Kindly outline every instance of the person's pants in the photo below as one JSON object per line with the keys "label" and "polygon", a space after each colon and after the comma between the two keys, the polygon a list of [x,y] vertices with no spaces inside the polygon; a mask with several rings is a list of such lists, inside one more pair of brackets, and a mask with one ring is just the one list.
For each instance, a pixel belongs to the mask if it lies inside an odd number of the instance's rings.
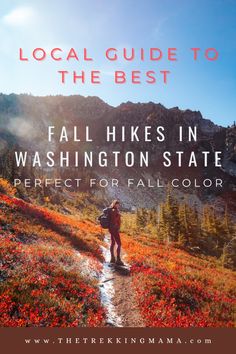
{"label": "person's pants", "polygon": [[119,229],[111,228],[113,229],[109,229],[111,236],[111,242],[110,249],[111,257],[114,257],[114,249],[116,243],[117,245],[117,258],[120,258],[121,248],[121,241],[119,231]]}

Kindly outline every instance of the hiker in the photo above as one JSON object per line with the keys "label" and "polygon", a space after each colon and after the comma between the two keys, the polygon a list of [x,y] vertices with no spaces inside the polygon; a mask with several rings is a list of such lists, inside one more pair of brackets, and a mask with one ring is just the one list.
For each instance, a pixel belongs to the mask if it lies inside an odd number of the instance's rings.
{"label": "hiker", "polygon": [[[111,235],[111,243],[110,248],[111,258],[110,263],[115,263],[118,265],[124,265],[124,264],[121,259],[120,252],[121,254],[121,242],[120,235],[119,231],[120,231],[121,220],[121,216],[119,210],[119,206],[120,204],[118,200],[113,200],[113,201],[110,206],[110,216],[109,231]],[[117,259],[115,259],[114,250],[115,244],[117,244]]]}

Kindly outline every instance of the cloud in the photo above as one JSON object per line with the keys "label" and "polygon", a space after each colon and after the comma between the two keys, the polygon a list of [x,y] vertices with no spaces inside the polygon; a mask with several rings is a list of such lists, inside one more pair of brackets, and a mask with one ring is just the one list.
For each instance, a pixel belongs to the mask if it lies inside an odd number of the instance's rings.
{"label": "cloud", "polygon": [[24,26],[28,26],[26,25],[32,24],[35,17],[35,13],[32,7],[24,6],[26,7],[19,7],[14,9],[3,17],[2,20],[3,23],[9,26],[19,27]]}

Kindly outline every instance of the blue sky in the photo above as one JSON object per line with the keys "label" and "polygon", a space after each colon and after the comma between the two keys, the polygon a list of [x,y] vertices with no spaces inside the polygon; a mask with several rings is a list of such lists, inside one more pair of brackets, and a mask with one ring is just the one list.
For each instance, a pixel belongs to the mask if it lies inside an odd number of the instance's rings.
{"label": "blue sky", "polygon": [[[204,116],[221,125],[231,124],[236,118],[236,0],[112,0],[87,1],[81,0],[33,0],[29,1],[1,0],[0,11],[0,92],[7,93],[31,93],[35,95],[66,94],[96,95],[113,106],[126,101],[141,102],[158,101],[168,107],[178,106],[182,109],[200,110]],[[158,63],[147,61],[141,63],[138,59],[131,63],[127,63],[122,60],[116,63],[111,63],[103,59],[103,52],[107,47],[145,49],[152,47],[161,48],[165,54],[168,47],[178,47],[178,62],[168,62],[165,58]],[[82,48],[87,47],[94,59],[94,63],[74,62],[64,62],[56,63],[49,60],[40,63],[32,60],[26,63],[18,61],[18,48],[23,47],[25,53],[29,55],[35,47],[43,47],[48,51],[57,46],[67,51],[73,46],[80,53]],[[115,70],[140,70],[144,72],[148,70],[160,71],[165,69],[171,71],[167,86],[160,83],[150,85],[143,83],[139,85],[115,85],[110,74]],[[101,70],[102,85],[61,84],[56,70],[83,71],[89,72],[94,69]],[[197,62],[193,61],[190,47],[199,47],[203,50],[209,47],[215,47],[219,52],[219,59],[213,62],[204,60],[203,53]]]}

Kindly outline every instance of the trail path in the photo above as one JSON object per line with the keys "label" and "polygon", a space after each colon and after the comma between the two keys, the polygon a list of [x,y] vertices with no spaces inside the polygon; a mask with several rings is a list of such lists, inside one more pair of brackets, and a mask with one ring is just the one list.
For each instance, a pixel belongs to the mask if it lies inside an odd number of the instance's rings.
{"label": "trail path", "polygon": [[[107,310],[107,326],[122,327],[144,327],[144,324],[140,314],[131,283],[131,276],[118,271],[111,267],[109,263],[110,257],[109,244],[110,236],[106,235],[104,240],[105,242],[105,246],[101,246],[102,251],[105,261],[103,267],[102,274],[100,278],[100,287],[102,304]],[[123,258],[125,261],[125,255],[123,252]]]}

